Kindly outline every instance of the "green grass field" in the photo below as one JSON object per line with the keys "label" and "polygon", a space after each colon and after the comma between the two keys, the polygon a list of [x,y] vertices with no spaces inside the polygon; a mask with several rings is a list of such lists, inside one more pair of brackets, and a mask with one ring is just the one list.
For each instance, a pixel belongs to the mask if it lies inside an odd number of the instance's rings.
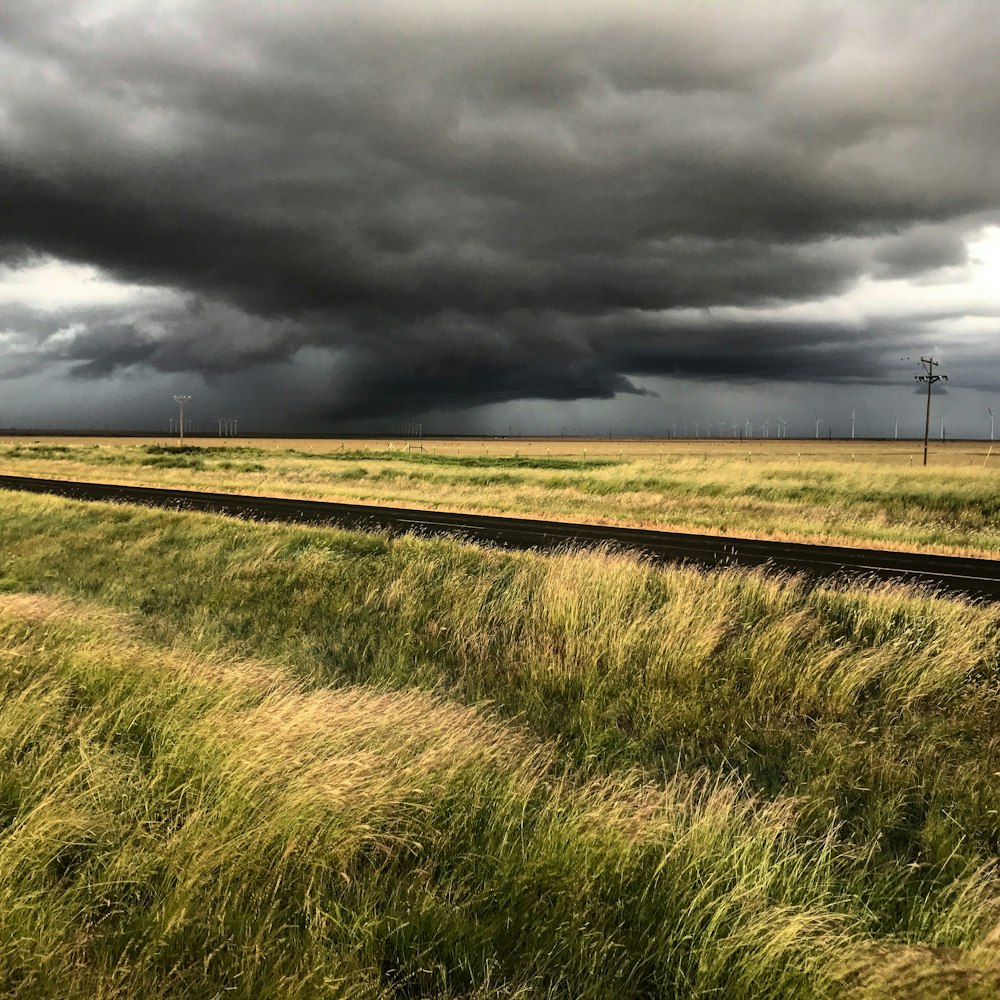
{"label": "green grass field", "polygon": [[913,442],[729,441],[714,439],[680,442],[586,440],[344,441],[263,441],[237,444],[209,437],[178,448],[175,443],[127,440],[47,439],[0,442],[0,472],[246,493],[355,501],[691,530],[733,535],[980,555],[995,558],[1000,550],[1000,453],[984,442],[935,443],[928,468],[921,466],[921,446]]}
{"label": "green grass field", "polygon": [[988,998],[1000,990],[1000,885],[993,859],[1000,855],[1000,609],[893,587],[818,587],[753,573],[652,568],[625,556],[573,552],[552,556],[482,550],[450,540],[399,539],[3,493],[0,527],[0,996],[15,998],[345,997],[706,998]]}

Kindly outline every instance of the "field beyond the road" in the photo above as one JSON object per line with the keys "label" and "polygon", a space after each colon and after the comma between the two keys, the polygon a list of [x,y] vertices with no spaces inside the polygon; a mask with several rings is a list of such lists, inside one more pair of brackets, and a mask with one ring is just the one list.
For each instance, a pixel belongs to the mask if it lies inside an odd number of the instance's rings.
{"label": "field beyond the road", "polygon": [[1000,453],[988,442],[932,442],[929,466],[922,467],[922,441],[751,440],[702,439],[682,441],[587,439],[424,439],[317,440],[194,438],[180,448],[175,440],[51,438],[0,439],[0,473],[490,513],[767,538],[996,557],[1000,548]]}
{"label": "field beyond the road", "polygon": [[179,1000],[189,997],[555,1000],[988,1000],[1000,990],[1000,662],[1000,609],[895,586],[807,585],[757,572],[656,568],[623,554],[567,552],[551,556],[483,549],[451,539],[396,538],[16,493],[0,493],[0,995],[11,1000]]}

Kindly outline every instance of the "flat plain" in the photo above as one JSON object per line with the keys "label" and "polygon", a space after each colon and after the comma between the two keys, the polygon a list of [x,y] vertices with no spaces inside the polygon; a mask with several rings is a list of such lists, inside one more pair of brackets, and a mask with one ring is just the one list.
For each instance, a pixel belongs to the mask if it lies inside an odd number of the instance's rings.
{"label": "flat plain", "polygon": [[189,439],[182,450],[171,440],[54,438],[0,439],[0,472],[268,495],[363,502],[696,531],[723,534],[996,557],[1000,547],[1000,451],[987,442],[932,442],[928,467],[922,466],[922,441],[752,440],[703,439],[683,441],[584,439],[373,439],[369,440]]}
{"label": "flat plain", "polygon": [[[368,998],[844,998],[848,1000],[984,1000],[1000,991],[1000,608],[899,586],[823,585],[757,572],[650,566],[630,556],[597,551],[544,555],[483,549],[449,539],[398,538],[3,492],[0,510],[0,995],[13,998],[347,997]],[[688,524],[736,533],[771,511],[762,533],[801,533],[995,552],[989,445],[948,445],[912,471],[902,445],[816,442],[723,443],[596,442],[457,441],[245,442],[36,439],[0,443],[3,472],[643,522]]]}

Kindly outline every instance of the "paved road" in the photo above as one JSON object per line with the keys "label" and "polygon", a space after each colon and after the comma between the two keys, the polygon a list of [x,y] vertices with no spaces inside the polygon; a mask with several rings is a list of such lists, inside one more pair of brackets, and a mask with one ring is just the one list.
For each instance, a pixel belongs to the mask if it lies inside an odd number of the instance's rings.
{"label": "paved road", "polygon": [[825,578],[864,577],[920,583],[953,593],[991,600],[1000,599],[1000,560],[995,560],[760,540],[621,527],[378,506],[141,487],[0,475],[1,489],[54,494],[81,500],[123,502],[190,510],[207,511],[260,520],[337,525],[350,528],[391,533],[452,534],[474,541],[514,548],[543,550],[561,547],[605,545],[638,552],[657,562],[687,562],[707,567],[769,565],[779,570]]}

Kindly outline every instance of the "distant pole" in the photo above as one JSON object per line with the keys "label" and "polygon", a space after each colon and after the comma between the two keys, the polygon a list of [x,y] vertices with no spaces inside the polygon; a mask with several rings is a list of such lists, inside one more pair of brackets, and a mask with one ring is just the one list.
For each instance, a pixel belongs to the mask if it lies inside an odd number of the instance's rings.
{"label": "distant pole", "polygon": [[931,412],[931,395],[933,383],[943,380],[947,380],[947,376],[933,373],[935,368],[939,366],[939,362],[934,362],[933,357],[925,358],[921,357],[920,362],[926,374],[913,376],[916,380],[927,384],[927,394],[925,420],[925,429],[923,459],[923,465],[927,466],[930,416]]}
{"label": "distant pole", "polygon": [[180,443],[183,444],[184,436],[184,405],[193,398],[189,395],[174,395],[174,400],[179,404],[179,417],[180,439]]}

